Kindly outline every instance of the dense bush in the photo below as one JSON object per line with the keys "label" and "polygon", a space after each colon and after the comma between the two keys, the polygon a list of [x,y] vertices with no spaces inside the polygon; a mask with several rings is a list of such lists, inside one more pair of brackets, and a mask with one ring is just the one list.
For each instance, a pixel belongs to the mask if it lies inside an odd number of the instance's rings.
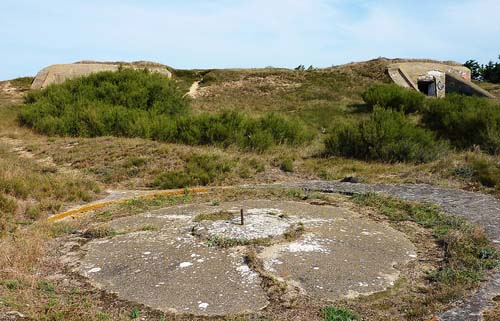
{"label": "dense bush", "polygon": [[81,78],[68,81],[61,85],[53,85],[44,90],[30,93],[25,100],[27,105],[20,115],[20,121],[41,133],[52,135],[94,137],[103,136],[143,137],[162,141],[198,145],[204,144],[222,146],[236,145],[246,149],[262,151],[276,144],[298,145],[311,138],[299,122],[270,113],[258,118],[253,118],[241,113],[233,112],[224,112],[217,114],[192,115],[189,111],[189,105],[173,81],[164,76],[146,71],[136,71],[129,69],[122,69],[117,72],[104,72]]}
{"label": "dense bush", "polygon": [[217,180],[222,180],[231,171],[232,167],[229,163],[220,159],[216,156],[204,155],[195,155],[189,159],[183,171],[169,171],[161,174],[154,180],[154,186],[164,189],[177,188],[181,188],[191,186],[205,186]]}
{"label": "dense bush", "polygon": [[63,115],[68,107],[77,109],[81,106],[88,106],[96,102],[105,105],[121,106],[128,109],[150,111],[159,114],[167,114],[172,115],[186,113],[189,104],[183,98],[183,93],[179,91],[174,82],[170,80],[167,76],[145,70],[141,71],[125,68],[115,72],[111,71],[96,73],[83,77],[67,81],[60,85],[52,85],[44,90],[30,92],[26,97],[26,102],[30,104],[45,103],[57,109]]}
{"label": "dense bush", "polygon": [[377,105],[386,108],[404,111],[406,113],[412,113],[420,110],[425,105],[425,96],[417,91],[403,88],[395,84],[381,84],[372,86],[362,93],[362,98],[371,110]]}
{"label": "dense bush", "polygon": [[445,151],[446,147],[445,143],[437,141],[432,133],[424,129],[417,127],[408,120],[402,112],[389,109],[384,109],[377,106],[369,119],[361,122],[353,127],[344,127],[336,128],[333,132],[329,134],[325,141],[325,155],[336,155],[368,160],[379,160],[391,162],[414,162],[418,163],[431,161],[437,159],[441,153]]}
{"label": "dense bush", "polygon": [[446,98],[433,100],[428,103],[428,106],[424,112],[422,120],[426,127],[437,132],[439,136],[449,139],[455,147],[464,148],[468,148],[474,145],[478,145],[483,149],[492,154],[496,154],[500,153],[500,104],[493,102],[488,99],[458,95],[448,95]]}

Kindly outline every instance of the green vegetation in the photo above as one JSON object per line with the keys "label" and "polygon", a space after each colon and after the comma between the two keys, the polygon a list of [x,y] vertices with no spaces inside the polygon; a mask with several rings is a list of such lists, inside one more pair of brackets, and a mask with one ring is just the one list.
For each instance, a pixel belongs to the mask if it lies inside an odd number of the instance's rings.
{"label": "green vegetation", "polygon": [[403,88],[395,84],[381,84],[372,86],[362,93],[362,97],[370,110],[373,110],[377,106],[403,111],[406,113],[413,113],[419,111],[425,103],[425,96],[418,91]]}
{"label": "green vegetation", "polygon": [[31,224],[37,220],[43,215],[52,214],[61,209],[63,202],[91,201],[95,195],[100,192],[100,188],[92,180],[70,177],[65,177],[50,167],[37,164],[31,160],[17,158],[4,149],[0,148],[0,236],[6,233],[13,232],[21,225]]}
{"label": "green vegetation", "polygon": [[452,169],[454,176],[469,182],[478,183],[484,186],[492,188],[500,189],[500,161],[494,159],[485,155],[477,154],[471,154],[466,158],[466,162]]}
{"label": "green vegetation", "polygon": [[130,311],[129,315],[130,319],[135,319],[139,317],[140,315],[140,310],[136,307],[135,307]]}
{"label": "green vegetation", "polygon": [[431,161],[437,159],[446,149],[446,144],[436,140],[434,136],[431,132],[417,127],[401,112],[389,109],[384,109],[376,106],[369,120],[362,121],[355,126],[335,128],[325,140],[325,154],[357,158],[368,160],[377,160],[391,162],[410,162],[421,163]]}
{"label": "green vegetation", "polygon": [[329,306],[322,309],[322,314],[324,318],[325,321],[345,321],[360,320],[359,316],[353,312],[347,309],[330,306]]}
{"label": "green vegetation", "polygon": [[432,100],[428,101],[428,106],[425,110],[422,121],[425,126],[438,133],[439,136],[450,140],[453,145],[459,148],[469,148],[475,145],[479,146],[484,150],[492,154],[496,154],[500,153],[500,104],[484,98],[470,97],[459,95],[449,95],[445,98]]}
{"label": "green vegetation", "polygon": [[235,213],[233,213],[225,211],[220,211],[220,212],[201,214],[197,215],[193,220],[195,222],[208,221],[231,220],[236,216]]}
{"label": "green vegetation", "polygon": [[216,235],[212,235],[206,242],[207,246],[210,247],[228,248],[240,246],[254,245],[259,246],[270,246],[274,241],[270,238],[262,238],[249,240],[245,239],[227,238]]}
{"label": "green vegetation", "polygon": [[156,178],[153,184],[156,187],[164,189],[179,188],[191,186],[205,186],[217,180],[221,180],[232,170],[232,165],[225,160],[221,160],[218,156],[204,155],[193,155],[188,161],[185,166],[184,170],[168,171],[161,174]]}
{"label": "green vegetation", "polygon": [[267,114],[261,117],[253,118],[241,113],[234,112],[194,115],[190,114],[189,102],[173,81],[167,77],[159,74],[129,69],[122,69],[117,72],[102,72],[85,77],[68,81],[60,85],[53,85],[44,90],[29,93],[26,98],[26,106],[19,118],[21,123],[32,127],[35,131],[49,135],[92,137],[105,136],[140,137],[162,141],[192,145],[215,145],[224,147],[236,145],[249,150],[263,151],[274,145],[288,144],[293,145],[301,144],[311,138],[299,121],[285,118],[276,114]]}
{"label": "green vegetation", "polygon": [[373,194],[366,194],[352,197],[359,204],[376,208],[380,212],[394,222],[411,221],[428,228],[432,229],[434,236],[443,247],[445,251],[445,261],[442,267],[429,273],[428,277],[430,281],[434,282],[435,290],[440,293],[436,297],[444,301],[449,300],[458,291],[464,291],[480,282],[487,271],[499,266],[499,254],[488,239],[483,231],[466,223],[463,219],[453,216],[444,215],[434,206],[423,204],[415,204]]}
{"label": "green vegetation", "polygon": [[294,172],[293,160],[289,158],[283,159],[280,165],[280,169],[285,172],[290,172],[288,173]]}
{"label": "green vegetation", "polygon": [[[498,62],[489,61],[489,63],[481,65],[477,61],[473,60],[469,60],[463,64],[471,70],[473,79],[478,80],[485,81],[493,83],[500,83],[500,61]],[[500,59],[500,55],[498,58]]]}
{"label": "green vegetation", "polygon": [[10,82],[12,86],[18,88],[22,90],[28,90],[31,86],[32,83],[34,79],[33,77],[22,77],[11,80]]}
{"label": "green vegetation", "polygon": [[[486,151],[496,138],[492,120],[497,116],[486,113],[479,117],[480,136],[472,125],[476,113],[484,113],[478,105],[469,116],[453,114],[453,103],[437,117],[431,109],[434,99],[422,99],[421,95],[394,86],[380,86],[362,95],[369,86],[390,80],[385,72],[389,61],[383,59],[325,69],[294,71],[284,69],[176,71],[174,79],[162,86],[141,85],[132,74],[139,73],[139,78],[157,77],[142,71],[132,72],[127,84],[93,76],[95,83],[86,83],[85,78],[29,94],[23,109],[18,91],[0,91],[0,129],[3,148],[0,149],[0,266],[10,266],[2,272],[0,300],[6,309],[20,311],[35,320],[128,320],[134,304],[108,305],[107,300],[88,288],[71,289],[47,279],[43,271],[51,271],[51,261],[46,258],[56,237],[87,231],[86,237],[110,237],[133,230],[113,231],[104,228],[90,228],[119,217],[189,202],[192,198],[215,205],[225,200],[294,198],[296,201],[315,197],[302,191],[261,191],[239,190],[216,192],[202,196],[187,193],[182,196],[135,199],[96,211],[91,224],[84,218],[59,224],[44,224],[44,217],[76,203],[83,203],[96,198],[99,188],[93,180],[99,181],[103,189],[171,188],[222,183],[224,185],[253,184],[289,179],[284,172],[294,171],[294,178],[339,180],[346,176],[361,177],[368,183],[435,183],[499,194],[500,165],[498,151],[485,155],[475,146],[473,151],[452,150],[436,162],[422,163],[434,158],[435,150],[446,151],[445,144],[430,138],[433,130],[438,138],[449,140],[457,149],[470,149],[474,144]],[[372,320],[399,319],[420,320],[443,309],[476,285],[490,268],[497,264],[498,254],[486,242],[481,230],[449,217],[436,216],[440,213],[431,207],[366,197],[359,203],[376,207],[412,238],[414,229],[423,241],[429,233],[407,222],[416,222],[431,229],[447,255],[428,264],[442,264],[425,277],[403,279],[401,284],[376,297],[342,301],[339,306],[346,306]],[[339,144],[338,133],[352,134],[352,147],[361,142],[369,156],[348,152],[348,143]],[[209,246],[229,247],[249,243],[242,240],[209,238]],[[193,81],[202,79],[200,95],[193,101],[183,98]],[[318,306],[293,306],[307,317],[318,318]],[[31,78],[9,81],[13,87],[27,91]],[[284,239],[295,240],[303,232],[303,226],[285,233]],[[324,133],[328,133],[326,154],[335,157],[316,157],[323,149]],[[139,313],[143,317],[158,320],[159,316],[146,309]],[[149,231],[154,228],[144,224],[133,231]],[[269,239],[256,240],[256,244],[269,245],[274,241]],[[489,110],[496,103],[478,99]],[[169,97],[150,95],[157,88],[159,93],[166,92]],[[322,202],[338,203],[333,194],[330,201],[322,195]],[[458,143],[474,135],[474,142]],[[343,314],[332,309],[331,318]],[[263,317],[280,318],[284,315],[263,315]],[[34,134],[30,129],[53,137]],[[461,130],[462,121],[470,130]],[[18,117],[28,127],[19,126]],[[384,116],[377,109],[388,109]],[[434,123],[425,118],[431,114]],[[450,133],[460,133],[456,139]]]}
{"label": "green vegetation", "polygon": [[175,132],[170,131],[172,127],[161,125],[158,132],[160,136],[152,138],[164,141],[168,141],[193,145],[214,145],[224,147],[235,145],[247,150],[252,150],[261,152],[275,145],[299,145],[313,138],[305,129],[298,120],[287,119],[274,113],[268,113],[260,117],[253,118],[241,113],[232,111],[232,112],[227,111],[217,114],[210,114],[206,113],[193,117],[178,118]]}

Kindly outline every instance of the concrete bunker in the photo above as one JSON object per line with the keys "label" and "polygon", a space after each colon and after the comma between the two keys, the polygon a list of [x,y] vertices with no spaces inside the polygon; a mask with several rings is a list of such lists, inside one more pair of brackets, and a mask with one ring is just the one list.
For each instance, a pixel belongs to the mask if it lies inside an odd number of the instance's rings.
{"label": "concrete bunker", "polygon": [[169,77],[172,77],[172,73],[166,66],[156,63],[143,61],[130,63],[120,62],[100,62],[84,61],[71,64],[56,64],[47,67],[38,72],[31,86],[31,90],[38,90],[43,89],[52,84],[60,84],[70,79],[87,76],[93,73],[108,71],[117,71],[120,67],[136,69],[147,69],[152,72],[163,74]]}
{"label": "concrete bunker", "polygon": [[471,71],[467,68],[459,64],[453,63],[421,62],[403,62],[391,64],[388,68],[388,72],[391,79],[397,84],[402,87],[418,90],[427,96],[434,97],[443,97],[449,93],[456,93],[491,98],[495,97],[471,81]]}
{"label": "concrete bunker", "polygon": [[[108,229],[121,232],[111,238],[92,240],[71,255],[81,258],[72,269],[86,278],[96,287],[115,294],[120,298],[139,303],[168,313],[204,316],[218,316],[257,312],[267,307],[273,300],[269,289],[263,279],[269,275],[287,289],[286,295],[305,295],[314,299],[331,301],[379,292],[391,287],[399,277],[399,268],[417,258],[416,249],[404,234],[385,224],[371,220],[360,214],[340,207],[289,201],[248,200],[227,202],[218,205],[202,204],[181,205],[114,220],[106,224]],[[254,259],[260,270],[248,262],[249,250],[255,251]],[[239,214],[243,207],[246,211],[245,225],[241,226]],[[239,241],[230,246],[219,246],[222,239]],[[301,225],[302,232],[292,237],[286,234]],[[200,216],[213,218],[199,220]],[[232,218],[226,213],[234,213]]]}

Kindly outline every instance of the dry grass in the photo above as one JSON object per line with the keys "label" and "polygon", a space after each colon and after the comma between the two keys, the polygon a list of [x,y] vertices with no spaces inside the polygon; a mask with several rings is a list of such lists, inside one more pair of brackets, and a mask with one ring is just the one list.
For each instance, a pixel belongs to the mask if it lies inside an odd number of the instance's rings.
{"label": "dry grass", "polygon": [[56,168],[49,166],[41,165],[30,159],[16,157],[4,146],[0,144],[0,214],[0,234],[13,232],[20,226],[30,224],[62,209],[65,205],[80,202],[87,202],[93,199],[100,191],[99,185],[90,180],[79,177],[65,175],[58,172]]}
{"label": "dry grass", "polygon": [[494,303],[495,301],[495,306],[488,310],[484,313],[484,320],[487,321],[491,321],[500,320],[500,294],[493,299]]}
{"label": "dry grass", "polygon": [[500,100],[500,84],[496,84],[485,82],[477,82],[475,83],[492,94],[497,97],[498,100]]}
{"label": "dry grass", "polygon": [[[304,72],[276,69],[255,70],[175,71],[179,86],[187,91],[192,82],[204,77],[200,97],[192,102],[195,111],[214,111],[224,109],[244,110],[254,114],[271,111],[299,117],[318,133],[316,140],[304,148],[278,147],[262,154],[210,147],[194,147],[154,142],[149,140],[108,137],[89,139],[39,136],[16,123],[23,92],[27,90],[28,79],[13,81],[7,86],[17,86],[19,91],[5,93],[6,83],[0,83],[0,221],[3,225],[4,234],[0,241],[0,312],[17,310],[36,320],[130,320],[129,315],[134,305],[103,294],[76,279],[70,278],[70,283],[52,276],[63,272],[63,267],[54,259],[56,243],[73,233],[82,233],[94,223],[100,224],[120,216],[132,215],[153,208],[194,201],[232,200],[248,198],[291,199],[314,198],[299,191],[257,191],[239,190],[213,193],[207,196],[188,195],[176,197],[161,197],[148,200],[136,200],[98,210],[90,219],[54,225],[42,224],[43,218],[63,207],[93,199],[101,188],[148,188],[161,173],[173,170],[182,170],[192,155],[214,155],[232,165],[230,172],[214,181],[211,185],[231,185],[314,179],[339,180],[347,176],[357,176],[368,182],[395,183],[426,183],[498,194],[498,187],[486,188],[471,176],[462,175],[473,160],[479,158],[496,167],[500,160],[499,156],[486,156],[478,151],[451,153],[440,160],[420,165],[367,162],[335,157],[323,158],[316,157],[322,148],[323,132],[336,124],[355,121],[368,115],[360,104],[360,93],[371,83],[388,81],[385,71],[387,59]],[[399,320],[406,313],[418,315],[426,312],[408,304],[403,306],[401,300],[416,300],[424,306],[436,298],[436,293],[420,287],[426,283],[422,273],[410,274],[408,278],[386,293],[345,305],[370,319]],[[269,318],[274,320],[296,318],[310,320],[319,318],[320,305],[309,305],[269,311]],[[431,234],[402,224],[401,229],[413,235],[413,241],[432,252]],[[284,160],[293,160],[293,173],[286,173],[279,168]],[[141,307],[141,315],[160,320],[161,314]],[[352,206],[343,198],[331,197],[330,203]],[[5,138],[19,139],[19,146],[5,145]],[[488,312],[489,320],[496,320],[497,307]],[[399,311],[398,307],[411,307],[414,311]],[[498,88],[484,84],[495,94]],[[433,252],[435,260],[440,254]]]}
{"label": "dry grass", "polygon": [[[56,275],[63,275],[63,267],[57,260],[57,254],[53,251],[70,236],[85,236],[87,231],[98,231],[97,227],[104,222],[117,218],[155,209],[170,205],[195,202],[225,201],[241,199],[280,199],[301,200],[306,199],[312,203],[319,196],[324,202],[360,210],[345,197],[333,195],[328,196],[304,194],[300,191],[235,189],[235,190],[218,191],[205,195],[188,195],[140,200],[134,200],[121,204],[113,204],[81,219],[50,225],[39,222],[0,241],[0,266],[5,267],[0,269],[0,303],[0,311],[17,310],[37,320],[130,320],[129,315],[136,304],[120,301],[113,297],[104,295],[88,286],[78,278],[68,276],[61,278]],[[338,302],[339,306],[347,307],[371,320],[401,320],[408,310],[397,310],[401,306],[409,306],[416,307],[421,303],[433,302],[436,293],[428,290],[424,273],[414,266],[402,273],[407,278],[411,278],[411,282],[403,281],[391,290],[366,299],[352,302]],[[276,295],[276,303],[265,312],[269,320],[287,320],[293,317],[302,320],[319,320],[319,312],[326,302],[314,302],[308,299],[295,296],[289,297],[283,301],[279,298],[279,294],[288,291],[270,280],[270,290]],[[433,262],[438,263],[442,254],[437,252],[430,233],[410,224],[397,223],[399,229],[406,233],[417,245],[421,256],[427,264]],[[161,313],[138,306],[139,315],[155,320],[161,320]],[[108,237],[109,233],[95,232],[91,237]],[[179,317],[172,320],[193,320],[189,317]],[[218,320],[249,320],[244,317]],[[438,303],[438,309],[443,308],[447,303]],[[373,219],[382,220],[384,216],[374,216]],[[419,312],[427,315],[430,311],[425,309]]]}

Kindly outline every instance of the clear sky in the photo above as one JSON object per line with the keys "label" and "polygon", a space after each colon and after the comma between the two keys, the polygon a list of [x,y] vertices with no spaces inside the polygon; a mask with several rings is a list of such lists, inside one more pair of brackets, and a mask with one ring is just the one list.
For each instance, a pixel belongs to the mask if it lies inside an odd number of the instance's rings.
{"label": "clear sky", "polygon": [[81,60],[122,61],[147,60],[159,62],[178,68],[265,67],[295,67],[300,64],[322,67],[375,58],[381,56],[464,61],[473,58],[483,62],[496,59],[500,53],[500,0],[312,0],[44,0],[0,0],[0,79],[10,79],[18,76],[33,75],[40,69],[50,64],[75,62]]}

